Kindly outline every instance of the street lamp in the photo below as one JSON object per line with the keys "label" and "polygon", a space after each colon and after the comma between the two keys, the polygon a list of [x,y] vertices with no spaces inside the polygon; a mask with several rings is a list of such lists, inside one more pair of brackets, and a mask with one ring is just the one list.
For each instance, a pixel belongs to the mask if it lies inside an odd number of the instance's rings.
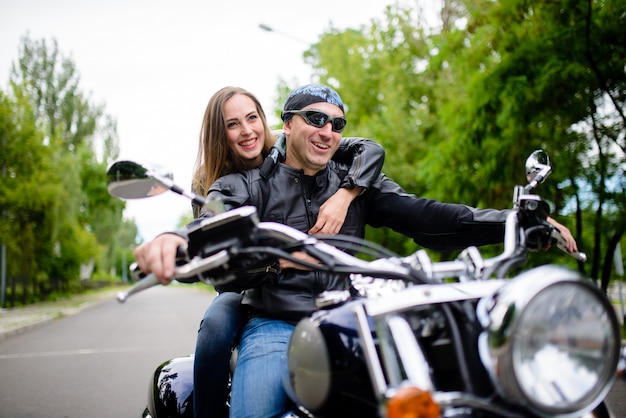
{"label": "street lamp", "polygon": [[286,33],[277,30],[266,24],[260,22],[259,27],[259,28],[265,31],[269,32],[273,32],[284,36],[290,39],[308,46],[311,44],[308,42]]}

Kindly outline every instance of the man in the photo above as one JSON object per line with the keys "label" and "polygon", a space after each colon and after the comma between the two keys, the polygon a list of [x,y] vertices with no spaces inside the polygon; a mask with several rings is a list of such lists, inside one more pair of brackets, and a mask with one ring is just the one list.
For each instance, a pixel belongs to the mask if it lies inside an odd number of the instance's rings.
{"label": "man", "polygon": [[[222,199],[227,209],[247,205],[256,206],[261,221],[280,222],[307,233],[314,224],[321,204],[337,190],[347,172],[346,167],[330,159],[338,147],[346,123],[343,104],[338,94],[326,85],[307,85],[292,91],[285,104],[282,115],[286,144],[283,159],[269,173],[256,169],[220,178],[209,190],[208,199]],[[323,290],[346,288],[345,276],[291,268],[281,265],[280,280],[267,282],[260,286],[246,291],[242,304],[247,311],[249,319],[242,332],[237,365],[233,379],[231,417],[258,417],[281,416],[292,406],[282,386],[283,376],[287,375],[286,349],[294,324],[315,309],[314,297]],[[468,245],[479,245],[502,241],[505,211],[479,210],[460,205],[445,204],[407,194],[395,183],[381,175],[375,183],[351,204],[340,233],[363,236],[366,223],[376,227],[387,226],[412,238],[420,244],[432,248],[463,248]],[[187,244],[183,235],[166,234],[135,250],[137,261],[144,272],[153,272],[166,285],[173,275],[176,246]],[[575,243],[570,242],[570,250],[575,250]]]}

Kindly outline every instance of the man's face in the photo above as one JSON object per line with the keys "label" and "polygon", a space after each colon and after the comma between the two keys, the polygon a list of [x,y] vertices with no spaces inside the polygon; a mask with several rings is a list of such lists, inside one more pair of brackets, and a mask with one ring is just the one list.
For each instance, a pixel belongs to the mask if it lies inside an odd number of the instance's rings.
{"label": "man's face", "polygon": [[[326,166],[338,148],[342,135],[341,133],[333,131],[330,122],[320,128],[308,124],[301,115],[293,115],[293,117],[286,122],[283,127],[286,137],[287,144],[286,157],[286,164],[294,168],[302,169],[305,175],[314,175]],[[306,106],[301,110],[309,110],[314,109],[325,113],[330,116],[343,116],[343,113],[338,106],[325,102],[321,102]]]}

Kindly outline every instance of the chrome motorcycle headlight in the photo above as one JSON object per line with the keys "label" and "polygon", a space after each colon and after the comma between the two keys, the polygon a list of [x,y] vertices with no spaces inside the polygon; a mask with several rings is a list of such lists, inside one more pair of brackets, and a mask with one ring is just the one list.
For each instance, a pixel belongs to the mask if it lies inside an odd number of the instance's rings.
{"label": "chrome motorcycle headlight", "polygon": [[613,308],[599,289],[576,272],[556,266],[543,266],[526,272],[511,281],[493,295],[480,301],[477,313],[484,330],[480,338],[479,347],[481,358],[499,392],[509,400],[527,407],[540,415],[565,416],[589,411],[606,395],[615,376],[620,346],[619,325]]}
{"label": "chrome motorcycle headlight", "polygon": [[331,372],[329,356],[322,333],[317,324],[306,317],[297,324],[290,339],[288,357],[288,363],[291,385],[299,401],[306,407],[313,410],[320,408],[325,404],[331,387]]}

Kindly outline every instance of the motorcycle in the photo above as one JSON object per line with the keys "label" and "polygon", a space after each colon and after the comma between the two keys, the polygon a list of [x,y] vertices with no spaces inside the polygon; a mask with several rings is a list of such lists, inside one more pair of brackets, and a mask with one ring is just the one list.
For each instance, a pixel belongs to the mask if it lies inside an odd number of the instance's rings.
{"label": "motorcycle", "polygon": [[[613,416],[604,400],[616,377],[620,355],[621,332],[616,313],[604,293],[580,273],[557,265],[545,265],[514,273],[525,263],[530,252],[542,251],[553,245],[565,251],[565,241],[558,230],[546,221],[550,206],[533,192],[552,172],[548,155],[540,150],[531,154],[526,162],[527,185],[514,187],[513,206],[506,220],[502,254],[484,258],[476,247],[465,248],[455,260],[434,262],[424,249],[403,257],[370,242],[346,236],[314,237],[282,224],[259,221],[255,207],[243,207],[223,212],[217,203],[186,192],[173,183],[172,176],[129,161],[116,161],[107,172],[109,193],[123,199],[151,196],[169,190],[187,197],[213,214],[190,231],[187,253],[178,255],[175,277],[180,282],[200,281],[233,291],[253,287],[258,276],[238,274],[255,268],[269,259],[284,258],[321,271],[349,274],[353,290],[322,292],[316,299],[318,310],[297,324],[288,347],[289,379],[285,388],[298,406],[292,415],[303,417],[608,417]],[[193,417],[193,355],[168,360],[157,368],[150,383],[148,405],[142,417]],[[134,268],[133,275],[142,280],[117,298],[122,303],[131,295],[159,283],[152,275],[144,276]],[[320,261],[320,265],[306,263],[292,256],[293,251],[303,251]],[[347,254],[357,247],[370,261]],[[586,255],[574,252],[574,258],[584,263]]]}

